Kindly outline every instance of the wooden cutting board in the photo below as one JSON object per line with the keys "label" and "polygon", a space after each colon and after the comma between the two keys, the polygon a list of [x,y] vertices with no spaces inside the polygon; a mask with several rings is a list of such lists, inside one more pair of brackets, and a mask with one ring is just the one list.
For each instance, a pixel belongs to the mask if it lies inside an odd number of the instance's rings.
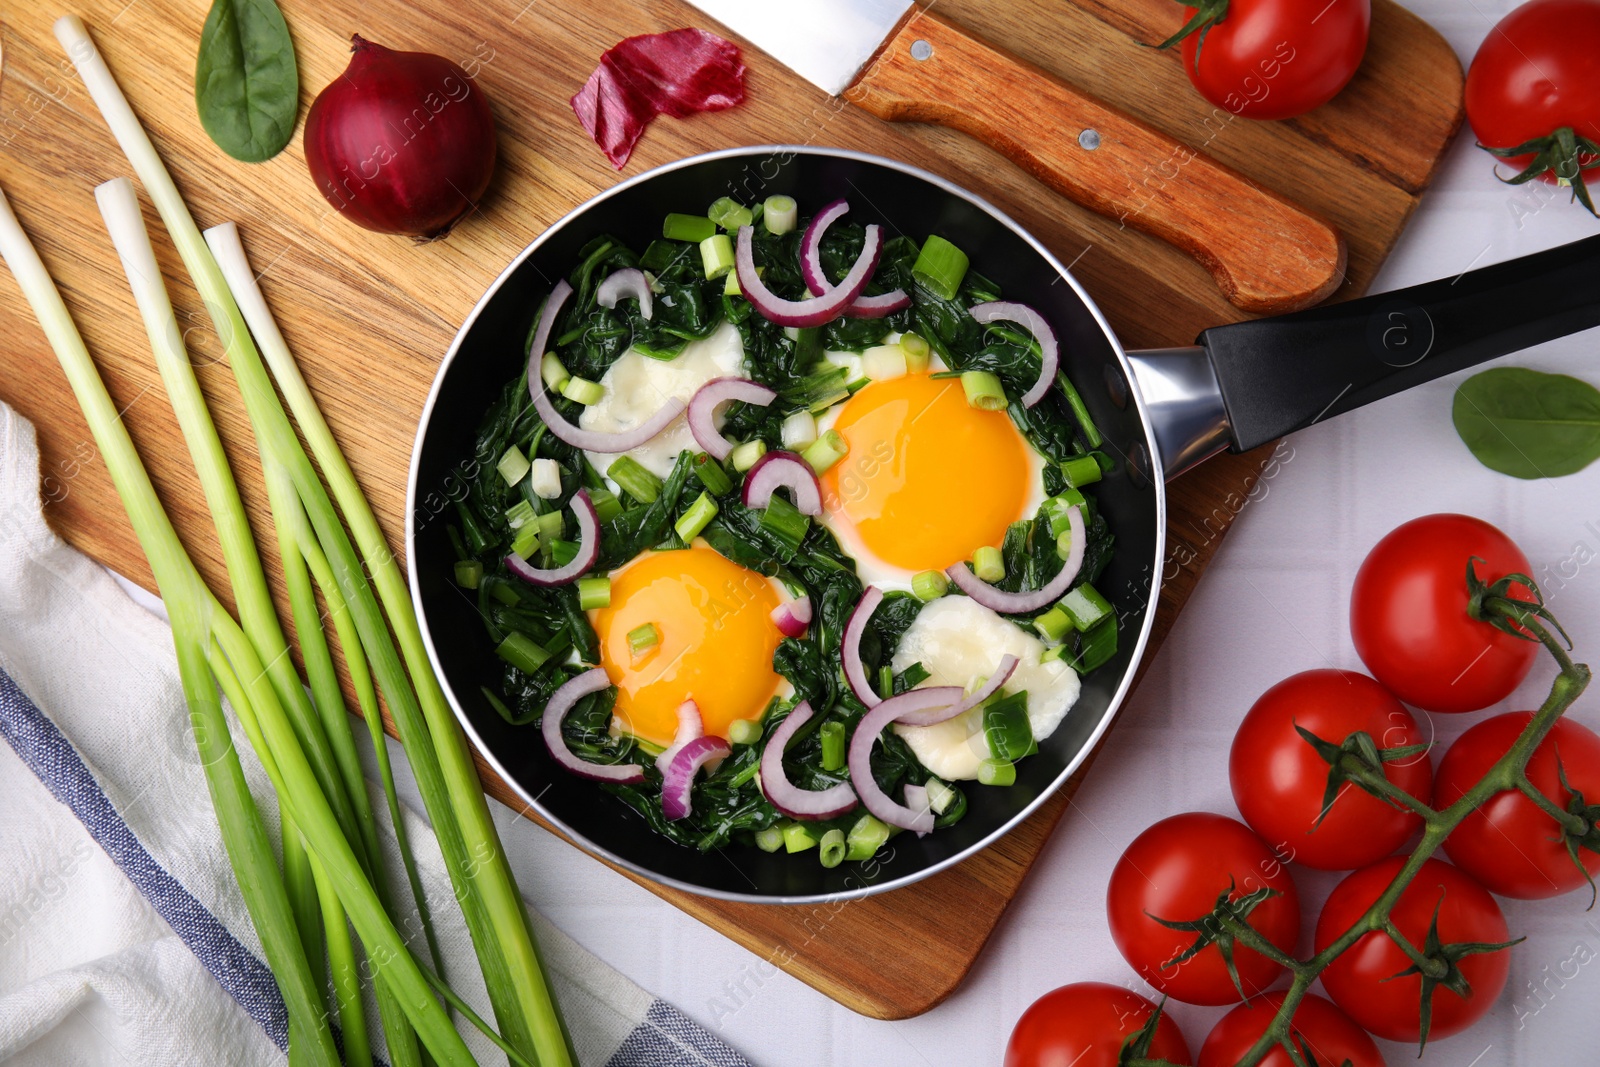
{"label": "wooden cutting board", "polygon": [[[255,167],[228,160],[204,138],[191,95],[195,48],[207,5],[201,0],[80,0],[79,11],[164,156],[202,227],[235,219],[290,343],[395,546],[401,544],[407,462],[423,398],[458,325],[503,265],[553,221],[619,178],[579,128],[567,104],[605,48],[626,36],[708,22],[677,0],[591,0],[573,5],[524,0],[415,5],[396,0],[280,0],[296,38],[306,99],[343,70],[352,31],[394,48],[434,51],[463,63],[494,103],[500,131],[500,171],[480,209],[445,242],[421,246],[357,229],[332,214],[307,177],[299,137],[279,159]],[[941,0],[938,11],[1324,215],[1346,234],[1351,256],[1340,299],[1364,292],[1409,216],[1461,121],[1462,69],[1435,31],[1389,0],[1375,0],[1371,47],[1363,71],[1336,102],[1305,118],[1271,125],[1233,119],[1193,94],[1175,56],[1147,48],[1177,28],[1182,12],[1171,0]],[[134,304],[95,207],[92,187],[129,169],[49,31],[55,5],[18,4],[1,24],[0,181],[57,279],[181,533],[220,595],[227,587],[201,494],[154,369]],[[888,125],[828,98],[749,48],[748,102],[740,109],[685,121],[659,120],[643,138],[625,175],[700,151],[744,143],[789,142],[858,148],[916,163],[984,194],[1040,237],[1082,279],[1130,348],[1189,343],[1201,329],[1239,318],[1202,269],[1179,252],[1069,204],[990,151],[943,129]],[[1018,830],[967,863],[906,889],[848,904],[796,908],[726,903],[645,887],[861,1014],[898,1019],[929,1010],[960,983],[1071,800],[1075,779]],[[48,519],[70,542],[149,588],[153,582],[66,383],[8,272],[0,271],[0,397],[32,419],[41,434]],[[1211,461],[1172,486],[1169,550],[1152,655],[1232,522],[1277,470],[1269,450]],[[154,212],[146,207],[156,249],[249,507],[266,515],[255,449],[205,314]],[[487,791],[519,810],[524,806],[487,771]]]}

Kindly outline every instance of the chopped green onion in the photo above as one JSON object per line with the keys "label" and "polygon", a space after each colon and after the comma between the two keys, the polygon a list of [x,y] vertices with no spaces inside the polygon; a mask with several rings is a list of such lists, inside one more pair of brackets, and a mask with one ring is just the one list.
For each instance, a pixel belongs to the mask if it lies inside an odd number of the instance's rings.
{"label": "chopped green onion", "polygon": [[554,352],[547,352],[542,357],[540,366],[541,378],[551,392],[561,393],[571,376]]}
{"label": "chopped green onion", "polygon": [[898,344],[905,351],[908,373],[921,373],[927,370],[930,364],[931,350],[928,342],[917,333],[906,333],[901,335]]}
{"label": "chopped green onion", "polygon": [[957,796],[957,791],[937,777],[930,777],[925,784],[931,810],[936,814],[941,815],[945,813]]}
{"label": "chopped green onion", "polygon": [[868,378],[874,381],[889,380],[905,376],[910,368],[906,350],[897,344],[872,346],[862,353],[862,372]]}
{"label": "chopped green onion", "polygon": [[968,269],[968,257],[962,250],[938,235],[930,235],[924,244],[912,268],[912,278],[942,300],[954,300]]}
{"label": "chopped green onion", "polygon": [[1083,455],[1061,462],[1060,467],[1069,485],[1075,489],[1101,480],[1102,472],[1099,462],[1091,455]]}
{"label": "chopped green onion", "polygon": [[1097,625],[1080,636],[1078,652],[1069,658],[1069,664],[1080,674],[1086,674],[1103,665],[1113,657],[1117,650],[1117,617],[1113,614],[1108,616]]}
{"label": "chopped green onion", "polygon": [[973,554],[972,561],[974,573],[981,580],[992,584],[1003,580],[1006,572],[1001,550],[992,546],[982,546]]}
{"label": "chopped green onion", "polygon": [[1071,552],[1072,542],[1071,530],[1065,530],[1056,538],[1056,551],[1058,558],[1064,561],[1069,558]]}
{"label": "chopped green onion", "polygon": [[516,589],[510,581],[503,579],[492,581],[489,585],[489,592],[496,600],[508,607],[516,606],[521,602]]}
{"label": "chopped green onion", "polygon": [[576,583],[581,610],[591,610],[609,607],[611,599],[611,579],[606,576],[580,578]]}
{"label": "chopped green onion", "polygon": [[798,209],[796,201],[791,197],[780,194],[767,197],[763,204],[763,222],[768,231],[776,236],[795,230],[798,219]]}
{"label": "chopped green onion", "polygon": [[978,780],[981,784],[989,786],[1013,786],[1017,777],[1014,764],[1006,760],[993,758],[986,758],[979,764]]}
{"label": "chopped green onion", "polygon": [[732,487],[732,480],[718,461],[706,453],[699,453],[694,458],[691,471],[707,491],[714,495],[721,495],[728,492]]}
{"label": "chopped green onion", "polygon": [[662,234],[665,239],[688,242],[697,244],[716,234],[716,224],[706,216],[692,215],[677,213],[670,213],[664,218]]}
{"label": "chopped green onion", "polygon": [[1069,631],[1073,630],[1072,620],[1059,604],[1033,619],[1033,625],[1045,639],[1053,643],[1062,641]]}
{"label": "chopped green onion", "polygon": [[810,518],[801,512],[786,497],[775,493],[761,515],[759,523],[762,528],[772,533],[792,551],[797,551],[810,529]]}
{"label": "chopped green onion", "polygon": [[1020,759],[1036,750],[1035,740],[1027,711],[1027,692],[1023,691],[989,701],[983,708],[983,729],[991,752],[996,759],[1010,761]]}
{"label": "chopped green onion", "polygon": [[622,505],[615,495],[606,489],[590,490],[590,499],[596,511],[598,519],[602,522],[609,522],[622,513]]}
{"label": "chopped green onion", "polygon": [[763,729],[760,721],[753,719],[737,719],[730,722],[728,740],[735,745],[751,745],[759,741],[763,733]]}
{"label": "chopped green onion", "polygon": [[722,277],[734,268],[735,262],[732,243],[727,234],[718,233],[701,241],[699,245],[705,277],[709,280]]}
{"label": "chopped green onion", "polygon": [[945,595],[949,586],[949,580],[943,572],[932,570],[916,573],[912,582],[912,590],[917,599],[926,602],[937,599]]}
{"label": "chopped green onion", "polygon": [[554,564],[558,566],[564,566],[576,558],[580,547],[579,543],[563,540],[550,540],[548,544]]}
{"label": "chopped green onion", "polygon": [[785,845],[783,829],[776,825],[757,831],[755,835],[755,844],[764,852],[773,853]]}
{"label": "chopped green onion", "polygon": [[892,668],[889,664],[885,664],[880,667],[879,672],[878,688],[880,695],[886,699],[894,695],[894,674]]}
{"label": "chopped green onion", "polygon": [[575,376],[568,379],[561,389],[561,395],[565,398],[586,406],[599,402],[604,396],[604,388],[599,383]]}
{"label": "chopped green onion", "polygon": [[1001,383],[995,373],[984,371],[969,371],[961,373],[961,381],[969,406],[980,410],[995,411],[1004,409],[1008,403]]}
{"label": "chopped green onion", "polygon": [[833,828],[823,834],[820,841],[819,859],[822,866],[829,869],[837,867],[846,857],[847,849],[845,834],[841,829]]}
{"label": "chopped green onion", "polygon": [[551,511],[537,516],[535,523],[541,537],[558,538],[563,534],[565,525],[563,513],[559,511]]}
{"label": "chopped green onion", "polygon": [[787,852],[792,854],[804,851],[816,846],[818,842],[818,838],[807,824],[799,822],[789,822],[783,826],[782,833],[784,844]]}
{"label": "chopped green onion", "polygon": [[496,651],[501,659],[527,674],[535,673],[549,658],[549,653],[525,634],[519,631],[512,631],[497,647]]}
{"label": "chopped green onion", "polygon": [[819,395],[807,405],[807,410],[814,415],[822,413],[836,404],[849,398],[852,394],[850,388],[840,388]]}
{"label": "chopped green onion", "polygon": [[1071,507],[1082,505],[1084,501],[1081,493],[1073,489],[1069,489],[1057,496],[1047,499],[1042,506],[1042,511],[1049,521],[1050,533],[1052,537],[1060,537],[1070,529],[1069,512]]}
{"label": "chopped green onion", "polygon": [[511,545],[511,551],[524,560],[528,559],[539,546],[540,542],[537,523],[531,522],[517,529]]}
{"label": "chopped green onion", "polygon": [[847,849],[846,858],[852,861],[862,861],[870,858],[888,841],[891,827],[870,814],[863,814],[850,829],[846,838]]}
{"label": "chopped green onion", "polygon": [[528,473],[531,468],[531,463],[517,445],[513,444],[500,459],[497,465],[497,469],[508,487],[517,485]]}
{"label": "chopped green onion", "polygon": [[611,464],[606,475],[632,498],[642,504],[649,504],[655,502],[663,485],[661,478],[645,468],[634,458],[625,455],[620,457]]}
{"label": "chopped green onion", "polygon": [[728,197],[720,197],[709,206],[706,217],[712,222],[723,229],[731,232],[752,224],[753,216],[751,210]]}
{"label": "chopped green onion", "polygon": [[736,472],[746,472],[768,451],[765,442],[759,439],[753,439],[735,447],[729,457],[730,463]]}
{"label": "chopped green onion", "polygon": [[476,560],[466,560],[455,563],[454,573],[457,584],[464,588],[471,589],[477,589],[482,579],[484,569],[482,563]]}
{"label": "chopped green onion", "polygon": [[677,520],[674,525],[674,530],[683,541],[688,542],[692,541],[718,513],[719,508],[709,492],[702,492],[685,512]]}
{"label": "chopped green onion", "polygon": [[519,530],[531,524],[536,524],[537,516],[530,502],[525,499],[521,499],[504,513],[508,523],[513,530]]}
{"label": "chopped green onion", "polygon": [[849,452],[849,445],[837,430],[827,429],[802,451],[802,456],[817,474],[821,474],[833,466]]}
{"label": "chopped green onion", "polygon": [[626,636],[631,653],[635,656],[655,647],[660,643],[661,636],[658,627],[653,623],[646,623],[629,631]]}
{"label": "chopped green onion", "polygon": [[1086,582],[1069,591],[1057,606],[1070,618],[1073,625],[1080,632],[1087,631],[1112,613],[1112,605],[1090,584]]}
{"label": "chopped green onion", "polygon": [[784,447],[788,449],[804,449],[817,439],[817,429],[815,417],[808,410],[800,410],[789,414],[782,423],[781,434]]}
{"label": "chopped green onion", "polygon": [[846,740],[844,723],[835,720],[822,723],[819,733],[821,748],[821,764],[824,771],[834,772],[844,768],[846,761]]}
{"label": "chopped green onion", "polygon": [[1068,402],[1079,424],[1090,449],[1098,448],[1103,442],[1103,438],[1079,393],[1064,373],[1058,373],[1057,382]]}
{"label": "chopped green onion", "polygon": [[[723,292],[725,296],[742,296],[743,292],[738,279],[737,271],[729,271],[726,276],[726,280]],[[765,275],[765,266],[760,266],[755,269],[759,278]]]}

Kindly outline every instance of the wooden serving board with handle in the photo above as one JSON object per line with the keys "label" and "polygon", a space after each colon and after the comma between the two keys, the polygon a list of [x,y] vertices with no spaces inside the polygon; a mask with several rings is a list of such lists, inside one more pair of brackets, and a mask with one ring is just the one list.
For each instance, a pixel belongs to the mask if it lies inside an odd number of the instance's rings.
{"label": "wooden serving board with handle", "polygon": [[[79,0],[78,8],[203,226],[236,219],[282,327],[394,546],[402,544],[405,479],[418,415],[440,358],[469,310],[508,261],[550,223],[620,178],[581,131],[567,104],[604,49],[623,37],[707,22],[677,0],[595,0],[580,4],[516,0],[425,7],[396,0],[281,0],[297,44],[306,99],[344,70],[351,32],[396,48],[434,51],[461,62],[494,103],[500,132],[500,171],[479,209],[445,241],[422,246],[356,229],[327,207],[307,176],[299,138],[275,161],[251,166],[226,159],[202,134],[191,93],[196,44],[207,6],[202,0]],[[1362,72],[1338,100],[1301,120],[1260,125],[1212,108],[1191,91],[1177,57],[1147,48],[1176,29],[1183,10],[1169,0],[939,1],[938,14],[1129,113],[1333,223],[1348,241],[1348,268],[1335,300],[1364,292],[1396,239],[1462,119],[1460,62],[1437,33],[1390,0],[1375,0],[1371,48]],[[0,181],[60,285],[183,538],[224,601],[229,599],[213,531],[118,262],[98,218],[92,187],[129,169],[50,32],[56,4],[13,5],[0,25]],[[984,194],[1040,237],[1082,280],[1130,348],[1190,343],[1201,329],[1239,318],[1204,268],[1183,252],[1072,204],[996,153],[949,129],[885,121],[822,94],[754,50],[747,50],[749,101],[737,109],[684,121],[658,120],[642,139],[625,175],[703,150],[776,141],[853,147],[913,162]],[[848,904],[800,908],[722,903],[648,885],[652,891],[858,1012],[902,1019],[934,1007],[960,983],[1071,800],[1075,780],[1012,834],[968,862],[909,888]],[[147,587],[153,582],[65,380],[8,272],[0,271],[0,397],[33,420],[41,436],[48,518],[67,540]],[[1274,470],[1270,453],[1214,459],[1171,486],[1169,544],[1152,654],[1232,522]],[[254,445],[211,327],[152,208],[145,211],[189,346],[259,531],[270,531]],[[1293,254],[1224,200],[1215,205],[1219,234],[1270,260]],[[973,88],[1026,101],[1029,85],[976,80]],[[520,811],[524,805],[487,771],[487,791]]]}

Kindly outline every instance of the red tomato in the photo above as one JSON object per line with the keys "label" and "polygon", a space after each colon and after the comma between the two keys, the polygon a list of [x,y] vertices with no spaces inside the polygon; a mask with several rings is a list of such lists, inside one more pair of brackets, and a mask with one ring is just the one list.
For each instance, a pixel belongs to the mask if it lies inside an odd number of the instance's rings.
{"label": "red tomato", "polygon": [[[1581,871],[1571,862],[1562,833],[1552,819],[1516,790],[1499,793],[1469,814],[1445,842],[1444,848],[1453,861],[1494,893],[1518,899],[1541,899],[1562,894],[1588,884]],[[1533,786],[1564,810],[1573,795],[1561,787],[1557,756],[1568,783],[1591,804],[1600,803],[1600,736],[1574,721],[1561,718],[1534,751],[1526,771]],[[1450,747],[1440,766],[1434,802],[1437,808],[1448,807],[1478,782],[1508,749],[1533,717],[1532,711],[1502,714],[1473,726]],[[1591,874],[1600,872],[1600,853],[1579,846],[1579,854]]]}
{"label": "red tomato", "polygon": [[[1234,114],[1256,119],[1284,119],[1306,113],[1332,99],[1348,84],[1361,64],[1366,50],[1371,18],[1371,0],[1338,0],[1310,5],[1302,0],[1225,0],[1219,5],[1213,0],[1205,8],[1221,7],[1219,20],[1183,38],[1184,64],[1193,85],[1208,101]],[[1199,7],[1187,7],[1186,18],[1193,18]]]}
{"label": "red tomato", "polygon": [[[1003,1067],[1117,1067],[1121,1046],[1144,1026],[1157,1007],[1151,1001],[1127,989],[1105,983],[1087,982],[1063,986],[1038,999],[1019,1019],[1007,1046]],[[1165,1013],[1159,1021],[1146,1058],[1161,1059],[1182,1067],[1191,1064],[1190,1052],[1179,1028]]]}
{"label": "red tomato", "polygon": [[[1108,918],[1113,939],[1128,962],[1155,988],[1178,1000],[1213,1006],[1242,1000],[1214,943],[1183,963],[1168,963],[1195,943],[1197,933],[1171,930],[1154,920],[1193,921],[1207,917],[1233,882],[1233,901],[1267,886],[1280,894],[1258,904],[1248,917],[1252,927],[1287,953],[1295,949],[1300,927],[1298,892],[1288,870],[1247,826],[1219,814],[1193,812],[1172,816],[1149,827],[1127,847],[1114,868],[1107,893]],[[1234,959],[1245,993],[1253,996],[1269,987],[1283,971],[1279,965],[1248,949],[1237,946]]]}
{"label": "red tomato", "polygon": [[[1385,1061],[1371,1037],[1328,1000],[1308,993],[1297,1007],[1292,1024],[1291,1039],[1314,1057],[1317,1064],[1332,1067],[1347,1063],[1352,1067],[1386,1067]],[[1199,1067],[1235,1067],[1272,1022],[1284,1000],[1284,992],[1269,993],[1232,1009],[1215,1026],[1207,1037],[1200,1053]],[[1293,1061],[1280,1046],[1259,1060],[1259,1067],[1293,1067]]]}
{"label": "red tomato", "polygon": [[[1394,807],[1347,782],[1319,825],[1330,764],[1296,731],[1296,725],[1337,746],[1358,731],[1365,731],[1380,749],[1406,747],[1427,742],[1410,712],[1374,680],[1358,672],[1322,669],[1299,673],[1272,687],[1258,699],[1241,722],[1230,752],[1229,775],[1235,801],[1246,822],[1284,858],[1324,870],[1348,870],[1364,866],[1393,853],[1422,825],[1419,817]],[[1388,781],[1423,800],[1431,794],[1432,773],[1426,752],[1384,764]]]}
{"label": "red tomato", "polygon": [[[1379,1038],[1415,1042],[1420,1036],[1421,976],[1393,977],[1413,966],[1411,960],[1386,933],[1368,932],[1331,963],[1320,977],[1331,999],[1359,1025]],[[1441,860],[1429,859],[1403,893],[1390,914],[1396,928],[1414,947],[1423,948],[1437,904],[1439,937],[1443,943],[1501,943],[1509,940],[1507,925],[1496,900],[1469,875]],[[1466,956],[1456,965],[1471,987],[1467,998],[1440,985],[1433,990],[1430,1038],[1442,1038],[1462,1031],[1490,1011],[1505,984],[1509,969],[1509,952],[1501,950]],[[1318,919],[1314,942],[1318,953],[1354,925],[1391,882],[1405,863],[1405,857],[1392,857],[1347,876],[1331,893]]]}
{"label": "red tomato", "polygon": [[[1600,140],[1600,0],[1534,0],[1512,10],[1487,36],[1471,64],[1464,91],[1469,122],[1480,144],[1490,148],[1511,148],[1549,137],[1564,126],[1593,141]],[[1570,180],[1581,165],[1585,178],[1595,175],[1595,156],[1581,152],[1578,158],[1566,161],[1564,177]],[[1505,160],[1512,171],[1521,171],[1534,159],[1530,153]],[[1559,166],[1540,175],[1544,181],[1556,181]]]}
{"label": "red tomato", "polygon": [[[1476,711],[1506,698],[1526,676],[1541,646],[1502,631],[1467,615],[1468,596],[1465,576],[1469,560],[1477,556],[1476,575],[1487,585],[1510,573],[1530,574],[1530,563],[1513,542],[1491,524],[1465,515],[1435,514],[1408,521],[1380,540],[1367,556],[1356,576],[1351,603],[1351,626],[1356,650],[1372,675],[1393,694],[1416,707],[1438,712]],[[1532,600],[1532,594],[1520,585],[1511,588],[1513,598]]]}

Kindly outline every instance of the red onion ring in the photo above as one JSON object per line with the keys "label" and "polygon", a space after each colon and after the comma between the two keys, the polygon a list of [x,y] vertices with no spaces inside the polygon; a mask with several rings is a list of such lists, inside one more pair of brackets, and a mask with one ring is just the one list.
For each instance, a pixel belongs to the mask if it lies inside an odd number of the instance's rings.
{"label": "red onion ring", "polygon": [[678,751],[663,775],[662,796],[662,808],[665,819],[672,821],[687,817],[691,810],[691,795],[694,776],[702,766],[711,760],[724,758],[732,752],[727,742],[717,736],[701,736],[688,742]]}
{"label": "red onion ring", "polygon": [[948,701],[948,711],[959,707],[961,690],[953,686],[915,689],[883,701],[866,713],[856,726],[848,751],[848,768],[860,801],[874,816],[891,825],[923,834],[934,829],[934,817],[929,809],[916,811],[895,801],[877,785],[871,774],[870,758],[873,747],[886,727],[909,713],[926,710],[939,701]]}
{"label": "red onion ring", "polygon": [[[909,726],[932,726],[953,718],[980,705],[1001,689],[1010,678],[1018,664],[1017,656],[1007,654],[1002,657],[996,670],[982,687],[950,707],[939,706],[927,711],[908,711],[898,716],[895,722]],[[924,689],[914,689],[903,695],[928,691]],[[936,688],[955,688],[951,687],[931,687]]]}
{"label": "red onion ring", "polygon": [[546,746],[553,758],[568,771],[585,778],[629,784],[644,780],[644,768],[637,764],[597,764],[583,760],[569,749],[562,735],[561,727],[565,717],[576,703],[584,697],[607,688],[611,683],[603,668],[594,668],[567,681],[551,695],[542,716],[541,731]]}
{"label": "red onion ring", "polygon": [[927,787],[923,785],[907,783],[904,787],[905,806],[915,814],[931,813],[931,804],[929,800]]}
{"label": "red onion ring", "polygon": [[1028,614],[1044,608],[1067,592],[1081,567],[1084,555],[1086,538],[1081,506],[1072,506],[1068,512],[1071,539],[1068,556],[1061,571],[1046,587],[1033,592],[1011,593],[1000,590],[978,578],[964,562],[953,565],[945,573],[953,583],[980,605],[1004,614]]}
{"label": "red onion ring", "polygon": [[812,618],[811,602],[808,596],[804,596],[781,604],[771,612],[771,618],[781,633],[787,637],[798,638],[803,636]]}
{"label": "red onion ring", "polygon": [[[828,204],[812,219],[804,233],[800,249],[800,266],[802,277],[809,291],[818,297],[828,295],[834,288],[827,279],[821,260],[820,246],[823,235],[829,225],[850,210],[847,201],[841,199]],[[860,296],[844,309],[845,316],[856,318],[880,318],[909,306],[912,298],[903,289],[896,289],[891,292],[875,296]]]}
{"label": "red onion ring", "polygon": [[700,387],[689,401],[687,419],[692,434],[697,444],[706,452],[719,461],[726,460],[736,446],[721,435],[713,419],[716,407],[724,402],[739,401],[764,407],[771,404],[777,397],[776,391],[750,380],[732,377],[718,377],[710,380]]}
{"label": "red onion ring", "polygon": [[756,271],[753,249],[753,226],[740,227],[735,257],[738,280],[741,290],[758,312],[777,325],[803,328],[823,325],[837,317],[859,296],[876,268],[882,247],[881,228],[874,224],[866,226],[866,240],[861,254],[841,283],[827,294],[799,301],[780,299],[768,289]]}
{"label": "red onion ring", "polygon": [[657,758],[656,763],[657,768],[664,776],[673,759],[687,743],[704,735],[703,720],[697,704],[691,699],[683,702],[677,709],[678,723],[673,741]]}
{"label": "red onion ring", "polygon": [[747,508],[767,508],[775,489],[785,486],[791,490],[796,508],[803,514],[810,516],[821,516],[823,509],[820,483],[812,467],[798,454],[783,450],[766,452],[747,473],[742,492],[742,501]]}
{"label": "red onion ring", "polygon": [[857,699],[870,709],[883,702],[872,688],[860,656],[859,646],[861,637],[871,616],[883,599],[883,593],[880,588],[869,586],[852,612],[842,636],[841,656],[846,679]]}
{"label": "red onion ring", "polygon": [[596,293],[597,304],[608,309],[615,308],[619,298],[631,298],[637,300],[642,317],[647,321],[653,318],[653,295],[644,272],[638,268],[621,268],[609,275],[599,286]]}
{"label": "red onion ring", "polygon": [[564,278],[552,290],[546,301],[530,347],[527,375],[531,398],[539,415],[552,434],[569,445],[588,451],[610,454],[629,450],[645,443],[660,433],[684,410],[684,402],[679,400],[670,401],[644,424],[632,430],[613,433],[584,430],[568,421],[558,412],[546,394],[541,372],[541,365],[551,327],[561,308],[573,291],[571,286]]}
{"label": "red onion ring", "polygon": [[1042,360],[1041,375],[1020,400],[1025,408],[1032,408],[1045,396],[1055,379],[1059,363],[1058,343],[1054,331],[1039,313],[1027,305],[1013,302],[993,301],[972,306],[969,310],[974,319],[985,324],[1000,321],[1008,321],[1022,326],[1031,332],[1040,345]]}
{"label": "red onion ring", "polygon": [[560,567],[546,569],[533,567],[515,553],[508,553],[505,562],[509,570],[518,577],[536,586],[547,587],[568,584],[589,570],[594,564],[599,554],[600,544],[598,515],[586,489],[581,489],[572,497],[571,505],[575,515],[579,532],[579,545],[576,556],[568,563]]}
{"label": "red onion ring", "polygon": [[843,782],[823,790],[807,790],[790,783],[783,766],[783,755],[788,742],[814,714],[808,702],[802,701],[770,734],[760,760],[759,781],[763,793],[773,806],[790,818],[809,820],[829,819],[844,814],[857,805],[857,795],[849,782]]}

